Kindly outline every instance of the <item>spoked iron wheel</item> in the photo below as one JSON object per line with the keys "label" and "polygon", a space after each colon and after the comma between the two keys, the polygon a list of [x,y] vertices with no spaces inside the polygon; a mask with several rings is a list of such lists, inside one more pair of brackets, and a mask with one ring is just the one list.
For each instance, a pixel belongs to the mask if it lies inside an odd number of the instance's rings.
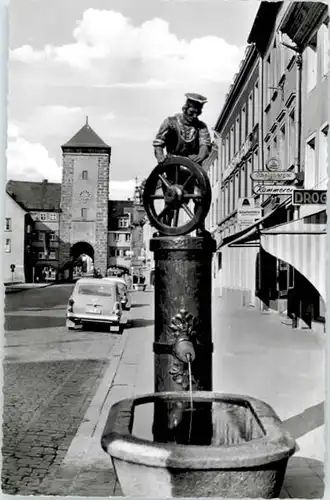
{"label": "spoked iron wheel", "polygon": [[152,226],[159,230],[159,232],[165,235],[182,235],[187,234],[197,228],[204,220],[209,210],[211,202],[211,186],[206,172],[198,165],[189,159],[178,156],[172,156],[156,166],[146,181],[143,196],[143,204]]}

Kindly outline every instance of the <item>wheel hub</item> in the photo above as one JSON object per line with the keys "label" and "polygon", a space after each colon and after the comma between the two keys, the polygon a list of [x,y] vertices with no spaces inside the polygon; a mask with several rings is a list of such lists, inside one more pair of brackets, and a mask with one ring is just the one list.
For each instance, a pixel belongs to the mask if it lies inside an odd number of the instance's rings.
{"label": "wheel hub", "polygon": [[165,202],[168,204],[176,204],[181,202],[182,198],[183,191],[182,190],[178,185],[171,185],[167,190],[165,194]]}

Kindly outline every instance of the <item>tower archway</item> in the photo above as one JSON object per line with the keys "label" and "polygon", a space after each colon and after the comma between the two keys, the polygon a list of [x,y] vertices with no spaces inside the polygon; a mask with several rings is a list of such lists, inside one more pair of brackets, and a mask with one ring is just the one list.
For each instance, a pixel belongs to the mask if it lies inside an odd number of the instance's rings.
{"label": "tower archway", "polygon": [[92,273],[94,268],[94,250],[93,246],[89,243],[84,241],[79,241],[72,246],[70,250],[70,254],[72,261],[72,267],[74,272]]}

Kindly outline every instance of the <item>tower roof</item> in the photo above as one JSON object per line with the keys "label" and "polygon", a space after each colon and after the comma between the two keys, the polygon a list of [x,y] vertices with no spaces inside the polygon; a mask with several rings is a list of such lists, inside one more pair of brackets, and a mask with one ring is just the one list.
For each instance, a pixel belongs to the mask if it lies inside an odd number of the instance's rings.
{"label": "tower roof", "polygon": [[70,147],[70,148],[74,147],[105,148],[110,148],[96,133],[91,127],[88,122],[88,118],[86,118],[86,124],[66,143],[61,147]]}

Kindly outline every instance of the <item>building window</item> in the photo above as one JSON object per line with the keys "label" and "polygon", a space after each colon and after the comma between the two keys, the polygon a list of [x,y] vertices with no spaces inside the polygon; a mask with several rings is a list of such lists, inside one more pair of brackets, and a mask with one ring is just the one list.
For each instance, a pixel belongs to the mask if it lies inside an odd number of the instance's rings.
{"label": "building window", "polygon": [[226,162],[225,160],[226,167],[228,166],[230,159],[230,150],[229,135],[227,135],[226,140]]}
{"label": "building window", "polygon": [[234,142],[234,126],[232,126],[230,132],[230,160],[231,160],[235,153]]}
{"label": "building window", "polygon": [[246,108],[245,104],[242,108],[241,125],[241,141],[242,145],[245,141],[246,139]]}
{"label": "building window", "polygon": [[[328,133],[329,125],[327,125],[321,129],[320,133],[319,156],[318,175],[317,184],[325,184],[322,188],[326,190],[326,181],[328,176],[327,173],[327,168],[328,160],[327,162],[328,154],[327,155],[328,147]],[[320,185],[316,187],[321,187]]]}
{"label": "building window", "polygon": [[44,242],[45,240],[45,232],[39,231],[38,234],[38,241],[40,242]]}
{"label": "building window", "polygon": [[46,221],[47,219],[47,214],[45,213],[40,213],[40,216],[39,217],[41,221]]}
{"label": "building window", "polygon": [[225,142],[226,141],[222,140],[221,157],[221,164],[220,169],[221,167],[221,173],[225,167],[226,157],[226,149]]}
{"label": "building window", "polygon": [[287,145],[286,140],[286,132],[285,125],[284,125],[280,127],[279,136],[280,141],[279,146],[279,151],[281,166],[282,168],[287,169],[286,149]]}
{"label": "building window", "polygon": [[214,226],[214,202],[212,202],[211,207],[211,228],[215,227]]}
{"label": "building window", "polygon": [[130,234],[126,234],[125,237],[125,241],[130,241],[131,239],[131,235]]}
{"label": "building window", "polygon": [[259,85],[258,80],[255,84],[254,91],[254,104],[253,121],[254,125],[258,123],[259,123]]}
{"label": "building window", "polygon": [[310,92],[315,86],[317,82],[317,34],[315,34],[308,44],[306,50],[307,84],[307,92]]}
{"label": "building window", "polygon": [[51,260],[55,260],[56,258],[56,253],[54,251],[50,251],[52,252],[49,252],[49,259]]}
{"label": "building window", "polygon": [[237,201],[239,197],[239,172],[238,170],[235,174],[234,183],[234,210],[237,206]]}
{"label": "building window", "polygon": [[226,206],[225,193],[225,189],[224,187],[221,191],[221,213],[220,220],[224,219],[226,214]]}
{"label": "building window", "polygon": [[57,220],[57,214],[55,213],[50,213],[49,216],[49,220],[53,221]]}
{"label": "building window", "polygon": [[254,152],[253,167],[254,171],[260,170],[259,169],[259,155],[258,150],[257,148]]}
{"label": "building window", "polygon": [[7,238],[6,237],[5,244],[5,251],[6,253],[10,253],[11,251],[11,239]]}
{"label": "building window", "polygon": [[288,153],[288,162],[289,168],[295,165],[295,112],[293,109],[289,115],[288,126],[289,130],[288,131],[288,143],[289,148]]}
{"label": "building window", "polygon": [[328,71],[329,48],[329,40],[328,25],[329,21],[327,19],[322,25],[320,29],[321,45],[322,49],[321,60],[321,76],[327,75]]}
{"label": "building window", "polygon": [[236,119],[235,130],[235,153],[239,150],[240,146],[240,118],[239,115]]}
{"label": "building window", "polygon": [[87,170],[83,170],[82,173],[82,180],[88,180],[88,172]]}
{"label": "building window", "polygon": [[252,194],[252,182],[251,178],[252,168],[252,156],[250,156],[247,163],[247,171],[246,175],[247,179],[246,183],[247,185],[246,192],[247,190],[247,195],[249,198]]}
{"label": "building window", "polygon": [[118,227],[123,228],[127,228],[129,225],[129,219],[126,217],[122,217],[118,219]]}
{"label": "building window", "polygon": [[57,241],[58,236],[57,235],[55,232],[51,232],[49,235],[49,240],[52,241]]}
{"label": "building window", "polygon": [[217,225],[219,221],[219,200],[220,199],[216,198],[215,220],[215,224]]}
{"label": "building window", "polygon": [[246,196],[246,171],[245,166],[243,166],[240,171],[240,195],[239,197],[241,198]]}
{"label": "building window", "polygon": [[5,218],[5,231],[11,231],[12,229],[12,227],[11,218]]}
{"label": "building window", "polygon": [[315,159],[316,153],[316,143],[315,136],[306,141],[305,167],[305,185],[306,189],[310,189],[314,187],[317,181],[318,176],[316,170],[316,163]]}
{"label": "building window", "polygon": [[265,92],[266,100],[266,104],[268,104],[270,100],[272,94],[272,90],[271,87],[273,86],[272,75],[271,60],[271,56],[270,54],[267,58],[266,63],[266,76],[265,81],[266,87]]}
{"label": "building window", "polygon": [[119,241],[120,237],[120,234],[118,233],[114,233],[114,241]]}
{"label": "building window", "polygon": [[87,218],[87,208],[82,208],[81,211],[81,215],[82,219],[86,220]]}
{"label": "building window", "polygon": [[234,184],[234,176],[232,176],[230,180],[230,202],[231,200],[230,206],[229,212],[230,210],[230,212],[234,210],[235,206],[235,201]]}
{"label": "building window", "polygon": [[44,259],[45,255],[44,252],[38,252],[38,259]]}
{"label": "building window", "polygon": [[248,98],[248,134],[252,131],[253,127],[253,93],[251,92]]}

